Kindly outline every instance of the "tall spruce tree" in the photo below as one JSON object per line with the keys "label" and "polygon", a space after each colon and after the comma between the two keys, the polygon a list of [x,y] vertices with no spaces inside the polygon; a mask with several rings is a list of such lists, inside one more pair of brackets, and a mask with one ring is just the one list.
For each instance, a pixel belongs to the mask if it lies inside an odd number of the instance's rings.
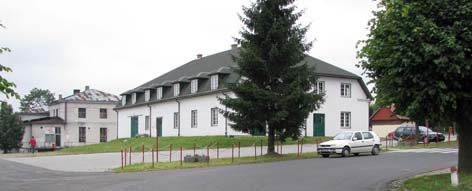
{"label": "tall spruce tree", "polygon": [[289,137],[296,139],[301,135],[305,119],[311,111],[318,109],[323,100],[321,95],[310,92],[317,79],[314,68],[308,67],[303,61],[305,57],[305,52],[311,48],[312,43],[304,41],[308,26],[301,26],[297,22],[304,12],[297,12],[293,0],[258,0],[247,7],[243,7],[244,15],[239,18],[245,26],[240,33],[242,37],[236,40],[240,47],[240,54],[233,56],[239,67],[235,69],[241,76],[241,81],[229,85],[229,89],[234,92],[237,97],[233,98],[228,97],[221,99],[221,103],[233,110],[225,113],[225,116],[234,122],[231,128],[241,131],[248,129],[253,133],[268,134],[268,154],[275,153],[274,146],[277,134],[282,141]]}
{"label": "tall spruce tree", "polygon": [[5,154],[13,149],[21,147],[21,142],[24,132],[24,128],[18,116],[14,114],[11,106],[5,102],[1,102],[0,111],[0,148]]}

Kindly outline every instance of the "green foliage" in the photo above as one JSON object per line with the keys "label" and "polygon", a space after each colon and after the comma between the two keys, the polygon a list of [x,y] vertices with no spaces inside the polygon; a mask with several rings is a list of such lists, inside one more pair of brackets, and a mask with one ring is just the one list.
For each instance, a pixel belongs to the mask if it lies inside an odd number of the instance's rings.
{"label": "green foliage", "polygon": [[[0,93],[3,93],[8,99],[10,96],[19,99],[19,95],[17,94],[13,88],[17,87],[16,86],[14,83],[9,81],[0,75]],[[8,67],[1,64],[0,65],[0,72],[9,72],[13,71]],[[0,54],[4,53],[5,52],[9,52],[12,51],[8,48],[4,47],[0,47]],[[4,28],[4,27],[0,22],[0,28]]]}
{"label": "green foliage", "polygon": [[397,113],[407,116],[413,121],[430,121],[448,124],[454,122],[461,137],[459,147],[459,167],[462,172],[472,173],[472,147],[469,147],[472,143],[472,88],[471,84],[472,76],[472,0],[452,0],[448,1],[438,0],[381,0],[379,4],[380,10],[374,13],[374,18],[369,22],[370,32],[367,39],[358,43],[363,46],[358,53],[358,57],[361,59],[360,66],[376,86],[374,90],[377,94],[377,99],[389,103],[395,103]]}
{"label": "green foliage", "polygon": [[18,116],[13,113],[12,107],[5,102],[1,102],[0,113],[0,148],[5,154],[12,149],[19,148],[21,147],[21,141],[23,137],[24,132],[24,128]]}
{"label": "green foliage", "polygon": [[303,61],[305,54],[311,47],[311,42],[305,43],[305,37],[308,27],[304,27],[297,23],[303,12],[297,12],[292,0],[282,0],[276,1],[258,0],[249,7],[243,7],[244,16],[239,17],[245,27],[240,31],[241,38],[236,40],[241,47],[239,56],[233,57],[239,66],[236,70],[242,77],[240,82],[229,85],[229,89],[235,93],[237,98],[227,97],[221,100],[222,104],[233,110],[224,114],[234,123],[231,128],[241,131],[248,129],[252,132],[266,132],[266,124],[268,128],[269,140],[277,133],[283,141],[288,137],[298,138],[304,125],[304,120],[310,112],[318,108],[322,100],[322,96],[309,92],[316,81],[314,68],[309,68]]}
{"label": "green foliage", "polygon": [[423,121],[427,119],[437,120],[441,119],[453,120],[456,111],[460,105],[467,104],[469,108],[472,103],[472,88],[470,84],[472,77],[471,47],[472,43],[472,1],[464,0],[443,1],[439,0],[428,1],[418,0],[411,1],[403,0],[390,1],[382,0],[379,5],[381,10],[374,13],[375,17],[369,22],[370,32],[368,39],[360,42],[363,47],[358,53],[358,57],[362,59],[360,65],[376,85],[374,90],[377,94],[377,99],[396,104],[396,111],[410,117],[413,121]]}
{"label": "green foliage", "polygon": [[22,111],[26,111],[37,108],[46,108],[49,104],[55,100],[53,92],[52,94],[48,89],[44,89],[46,90],[35,88],[31,90],[29,94],[23,97],[20,102],[21,105],[20,108]]}
{"label": "green foliage", "polygon": [[448,173],[446,174],[433,175],[427,176],[423,176],[410,179],[403,182],[399,190],[402,191],[429,191],[433,190],[448,191],[472,191],[472,175],[460,174],[459,179],[459,183],[460,183],[458,187],[451,187],[451,181],[450,174]]}

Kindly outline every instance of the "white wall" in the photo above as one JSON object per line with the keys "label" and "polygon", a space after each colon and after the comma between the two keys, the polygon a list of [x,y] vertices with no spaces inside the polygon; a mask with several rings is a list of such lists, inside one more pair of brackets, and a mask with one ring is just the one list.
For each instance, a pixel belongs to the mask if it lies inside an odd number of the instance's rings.
{"label": "white wall", "polygon": [[[328,77],[320,77],[318,81],[325,81],[325,101],[319,110],[310,113],[307,119],[307,136],[313,136],[313,114],[318,113],[325,114],[325,136],[333,136],[338,133],[345,130],[360,130],[367,131],[369,124],[369,101],[366,96],[357,80]],[[340,125],[340,116],[342,111],[351,112],[351,129],[343,129]],[[341,96],[341,83],[351,83],[351,97],[349,98]]]}
{"label": "white wall", "polygon": [[[116,139],[117,135],[117,124],[116,126],[117,118],[117,114],[113,109],[115,105],[114,103],[81,103],[67,102],[67,112],[66,108],[65,103],[56,104],[49,107],[50,112],[50,116],[54,116],[54,109],[59,109],[59,117],[65,120],[67,124],[65,126],[61,133],[61,141],[63,146],[74,146],[87,144],[100,143],[100,128],[107,128],[107,141],[111,140]],[[79,143],[79,127],[86,127],[86,143]],[[78,108],[86,108],[86,118],[78,118]],[[107,118],[100,118],[100,109],[102,108],[107,109]],[[67,113],[67,117],[65,117],[65,111]]]}
{"label": "white wall", "polygon": [[[217,96],[224,97],[224,95],[220,93],[221,94],[215,94],[189,98],[187,99],[179,99],[180,105],[180,135],[185,136],[222,135],[225,135],[225,119],[223,115],[219,113],[218,116],[218,126],[211,126],[211,108],[216,107],[224,110],[226,108],[218,102]],[[161,117],[162,119],[162,136],[178,136],[178,129],[174,128],[174,112],[178,112],[178,103],[174,100],[171,101],[163,102],[151,105],[152,110],[151,117],[152,136],[156,136],[156,118]],[[145,116],[149,114],[149,106],[140,106],[137,107],[118,110],[119,122],[118,121],[119,130],[118,134],[120,138],[130,137],[131,129],[131,117],[136,116],[138,117],[138,128],[139,134],[149,134],[149,130],[145,131]],[[191,110],[197,110],[197,127],[192,129],[191,125]],[[229,125],[230,121],[228,121],[227,130],[228,135],[244,135],[243,133],[235,131]],[[228,93],[229,96],[234,96],[234,93]]]}
{"label": "white wall", "polygon": [[[313,136],[313,113],[325,113],[325,136],[332,136],[344,130],[368,130],[369,121],[368,117],[369,101],[366,96],[357,80],[327,77],[321,77],[319,81],[325,81],[325,85],[326,93],[325,102],[319,110],[311,113],[307,119],[307,136]],[[211,108],[216,107],[223,109],[225,107],[218,102],[217,97],[225,97],[220,93],[183,99],[179,99],[181,105],[180,120],[181,136],[225,135],[225,119],[220,113],[218,116],[218,126],[211,127]],[[163,117],[163,136],[178,136],[178,129],[174,129],[173,118],[173,113],[178,111],[178,103],[174,100],[158,103],[152,105],[152,136],[155,136],[156,117]],[[149,134],[149,132],[144,132],[144,120],[146,115],[149,115],[149,106],[141,106],[118,110],[119,120],[118,124],[119,130],[119,138],[130,137],[131,116],[139,116],[139,134]],[[351,129],[341,129],[340,124],[340,115],[341,111],[351,112]],[[351,83],[351,97],[347,98],[341,96],[340,91],[341,83]],[[197,110],[198,116],[198,124],[197,128],[191,128],[191,110]],[[228,121],[228,135],[244,135],[243,133],[234,131],[230,126]],[[234,97],[234,94],[231,92],[226,94]]]}

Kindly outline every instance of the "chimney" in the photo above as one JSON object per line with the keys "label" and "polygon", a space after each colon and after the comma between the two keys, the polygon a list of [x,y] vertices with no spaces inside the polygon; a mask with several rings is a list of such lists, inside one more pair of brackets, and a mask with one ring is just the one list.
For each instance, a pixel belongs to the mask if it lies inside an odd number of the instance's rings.
{"label": "chimney", "polygon": [[233,49],[237,48],[237,44],[231,44],[231,49]]}
{"label": "chimney", "polygon": [[62,94],[59,94],[59,98],[57,99],[62,100],[63,99]]}
{"label": "chimney", "polygon": [[89,85],[85,86],[85,91],[87,91],[91,88],[88,86]]}
{"label": "chimney", "polygon": [[74,89],[73,91],[73,95],[75,95],[79,93],[80,93],[80,89]]}
{"label": "chimney", "polygon": [[203,55],[201,54],[197,54],[197,59],[201,59]]}

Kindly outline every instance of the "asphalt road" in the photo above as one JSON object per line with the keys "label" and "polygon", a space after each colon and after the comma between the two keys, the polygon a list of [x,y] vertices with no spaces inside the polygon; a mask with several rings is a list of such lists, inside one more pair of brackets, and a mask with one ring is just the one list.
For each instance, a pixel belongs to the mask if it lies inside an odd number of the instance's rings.
{"label": "asphalt road", "polygon": [[191,169],[167,171],[160,171],[137,173],[77,173],[53,171],[0,159],[0,191],[27,190],[37,191],[58,190],[74,191],[78,190],[97,191],[114,191],[127,190],[154,191],[158,190],[173,191],[197,190],[208,191],[218,191],[222,190],[229,191],[254,190],[261,191],[287,190],[296,191],[308,190],[335,191],[347,190],[351,191],[380,190],[385,190],[388,183],[393,180],[425,172],[446,168],[457,163],[457,153],[382,153],[377,156],[364,156],[344,158],[322,158],[235,166],[198,169]]}

